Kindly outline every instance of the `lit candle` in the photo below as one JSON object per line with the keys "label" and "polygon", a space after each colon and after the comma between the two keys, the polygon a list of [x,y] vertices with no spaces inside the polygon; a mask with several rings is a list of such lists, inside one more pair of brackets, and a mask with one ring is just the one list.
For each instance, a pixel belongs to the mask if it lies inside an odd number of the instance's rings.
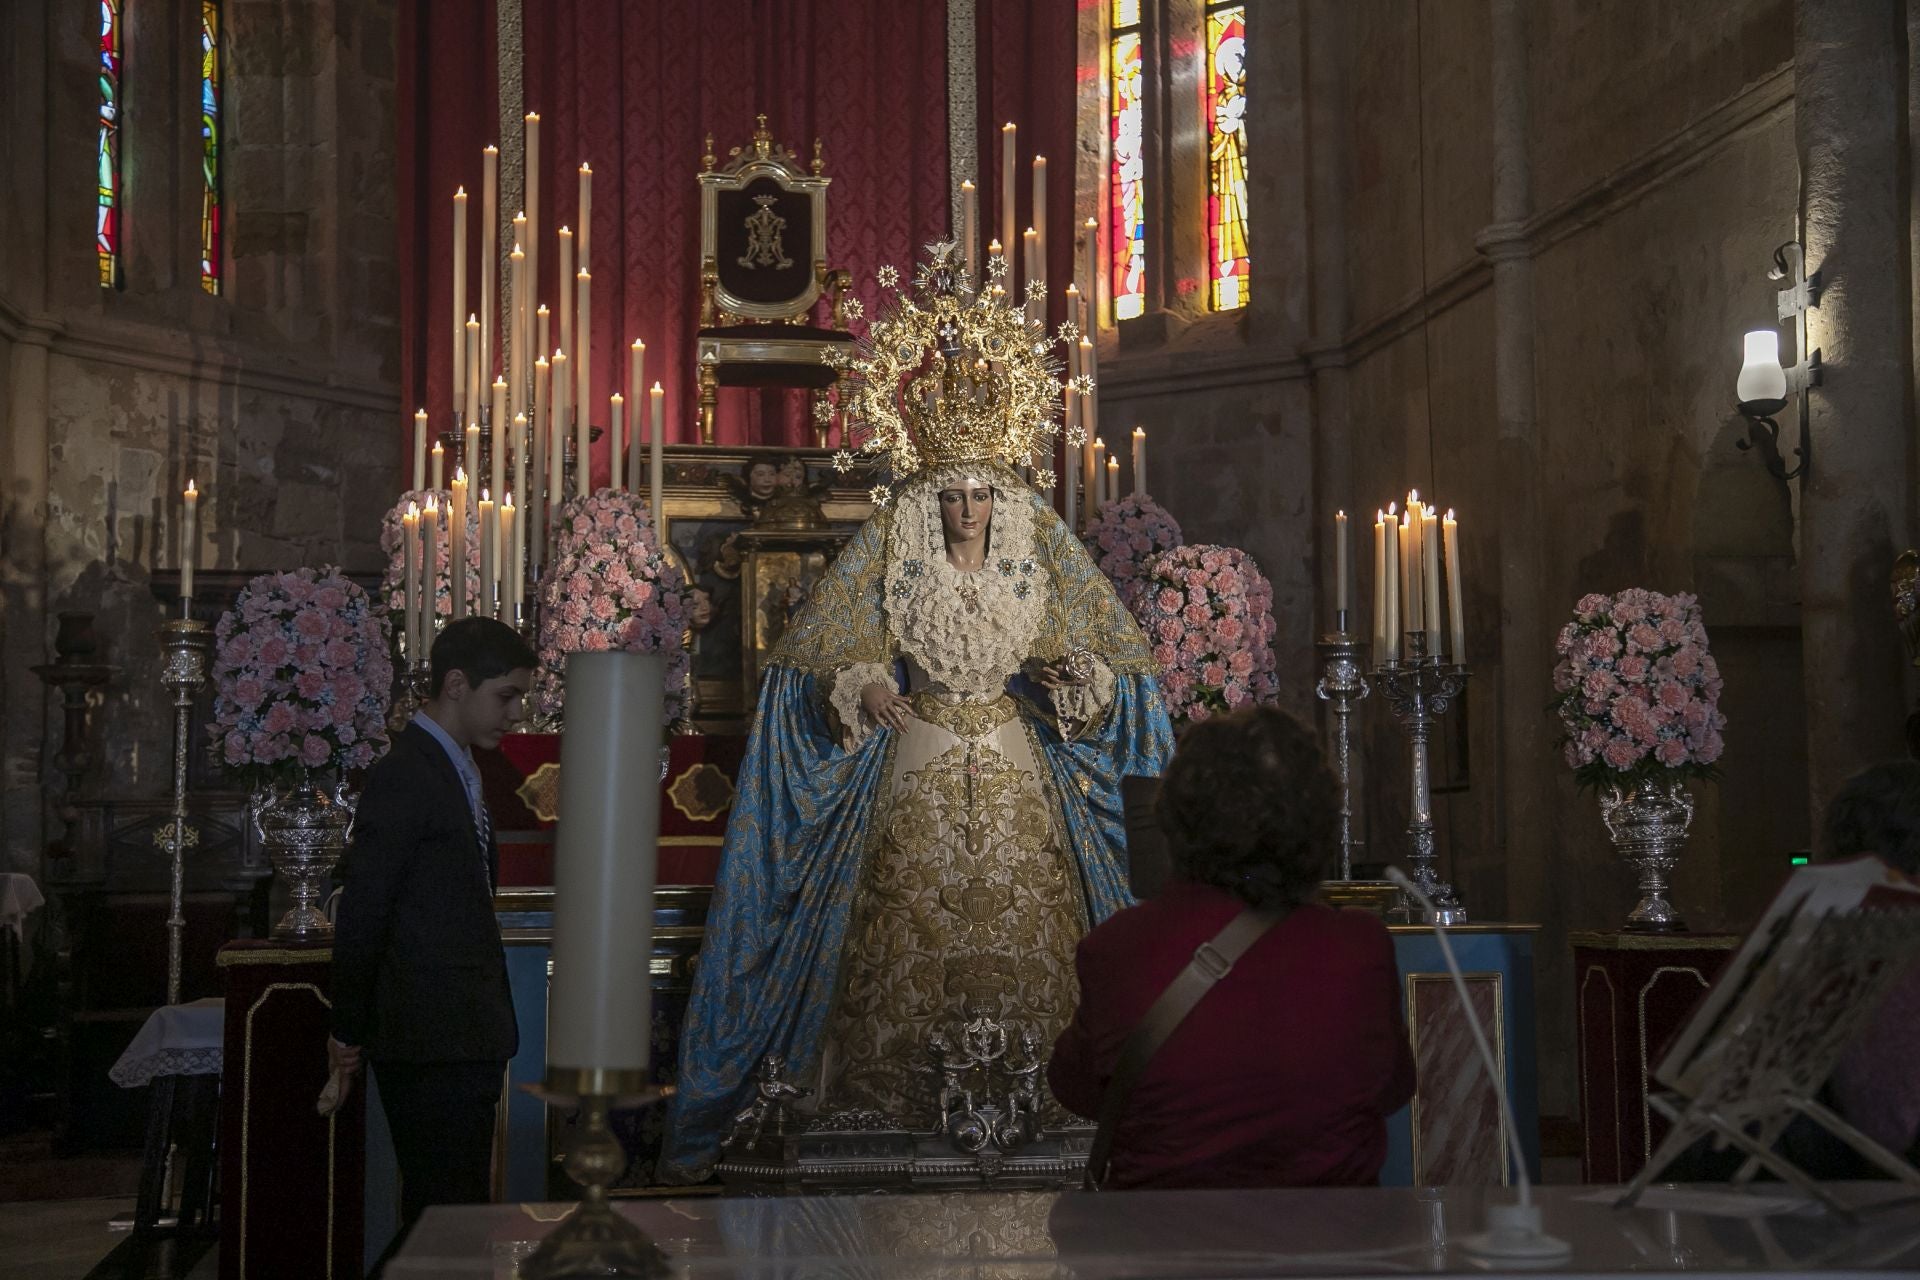
{"label": "lit candle", "polygon": [[[1061,477],[1064,494],[1064,520],[1070,532],[1077,528],[1078,496],[1080,469],[1074,465],[1073,448],[1070,430],[1063,435]],[[1067,428],[1071,428],[1078,420],[1077,393],[1070,382],[1064,391],[1065,408],[1064,417]]]}
{"label": "lit candle", "polygon": [[466,374],[463,392],[463,409],[462,420],[467,421],[477,421],[481,411],[480,396],[481,377],[479,365],[480,331],[478,318],[470,314],[466,324],[465,367]]}
{"label": "lit candle", "polygon": [[[423,599],[422,606],[422,644],[430,651],[438,616],[439,568],[438,563],[441,513],[436,496],[430,495],[424,512],[424,550],[422,558]],[[423,652],[422,657],[430,656]]]}
{"label": "lit candle", "polygon": [[491,399],[492,417],[488,435],[491,448],[489,477],[492,483],[483,487],[500,494],[505,488],[505,472],[508,438],[510,431],[510,419],[507,408],[508,386],[504,379],[496,378],[492,386]]}
{"label": "lit candle", "polygon": [[1385,517],[1385,568],[1384,572],[1386,601],[1384,626],[1385,642],[1384,652],[1387,660],[1398,660],[1401,640],[1399,622],[1402,587],[1399,575],[1399,549],[1400,543],[1399,522],[1396,515],[1396,504],[1389,504]]}
{"label": "lit candle", "polygon": [[1083,299],[1085,314],[1081,328],[1090,335],[1095,331],[1099,319],[1097,306],[1099,277],[1097,270],[1098,221],[1090,216],[1083,225],[1085,264],[1084,268],[1087,285]]}
{"label": "lit candle", "polygon": [[592,170],[590,164],[582,163],[578,170],[578,224],[578,267],[583,273],[590,270],[589,254],[590,244]]}
{"label": "lit candle", "polygon": [[444,488],[444,449],[442,444],[439,440],[435,440],[431,449],[431,472],[432,488],[436,493]]}
{"label": "lit candle", "polygon": [[[517,242],[509,254],[510,274],[513,291],[513,321],[509,327],[508,396],[504,404],[510,412],[518,412],[524,403],[528,333],[530,327],[525,306],[529,292],[525,252]],[[496,408],[493,426],[496,441],[504,437],[507,420]]]}
{"label": "lit candle", "polygon": [[1014,123],[1009,122],[1003,126],[1002,136],[1001,213],[1001,242],[1008,246],[1014,245],[1017,228],[1016,217],[1016,176],[1017,130]]}
{"label": "lit candle", "polygon": [[590,492],[590,409],[592,394],[590,379],[591,345],[590,310],[590,274],[583,268],[576,274],[578,317],[576,332],[577,347],[573,352],[576,389],[569,402],[575,408],[580,492]]}
{"label": "lit candle", "polygon": [[1337,511],[1335,523],[1336,631],[1344,634],[1347,630],[1347,617],[1350,607],[1348,536],[1348,519],[1343,511]]}
{"label": "lit candle", "polygon": [[1046,220],[1047,206],[1046,196],[1047,162],[1044,156],[1036,154],[1031,163],[1031,223],[1037,234],[1037,246],[1036,261],[1039,269],[1028,278],[1037,280],[1044,286],[1046,279],[1045,261],[1047,236]]}
{"label": "lit candle", "polygon": [[1101,510],[1105,505],[1104,479],[1105,475],[1106,447],[1103,440],[1095,437],[1092,444],[1092,460],[1089,482],[1088,512],[1090,516]]}
{"label": "lit candle", "polygon": [[549,502],[552,507],[546,515],[550,522],[558,518],[557,507],[567,499],[565,484],[565,453],[569,433],[566,401],[568,388],[567,359],[565,351],[556,351],[551,362],[551,405],[552,429],[548,439],[549,467]]}
{"label": "lit candle", "polygon": [[650,417],[649,438],[650,460],[650,510],[655,523],[657,537],[665,538],[662,511],[664,480],[663,453],[664,394],[660,383],[656,380],[650,390]]}
{"label": "lit candle", "polygon": [[[531,424],[532,442],[532,488],[523,491],[527,510],[526,524],[530,522],[530,529],[526,535],[530,542],[531,560],[534,565],[545,565],[545,485],[548,472],[548,456],[552,440],[550,370],[547,358],[543,355],[536,360],[534,381],[535,411]],[[551,496],[558,501],[557,491]]]}
{"label": "lit candle", "polygon": [[1377,510],[1374,531],[1372,635],[1372,651],[1375,662],[1384,660],[1386,653],[1386,567],[1384,513]]}
{"label": "lit candle", "polygon": [[1120,481],[1120,464],[1116,455],[1107,458],[1105,483],[1102,497],[1103,505],[1112,504],[1118,500]]}
{"label": "lit candle", "polygon": [[[519,241],[526,247],[528,258],[528,279],[532,293],[537,293],[539,277],[537,269],[540,220],[539,216],[541,184],[541,119],[538,113],[530,113],[524,116],[524,160],[525,168],[523,185],[526,219],[526,236]],[[529,305],[524,313],[530,320],[533,308]]]}
{"label": "lit candle", "polygon": [[[637,493],[642,472],[641,459],[640,402],[635,400],[635,420],[629,433],[627,470],[629,488]],[[645,343],[637,338],[629,347],[629,372],[627,386],[630,395],[640,396],[645,388],[644,375]]]}
{"label": "lit candle", "polygon": [[526,414],[522,413],[514,415],[512,430],[513,460],[511,493],[525,494],[528,480],[528,467],[527,448],[529,421]]}
{"label": "lit candle", "polygon": [[[1090,442],[1098,435],[1098,410],[1097,391],[1090,389],[1082,394],[1079,404],[1080,420],[1083,432],[1089,442],[1084,455],[1086,471],[1085,477],[1089,490],[1098,482],[1098,476],[1094,468],[1094,456]],[[1081,376],[1090,379],[1094,358],[1093,346],[1088,338],[1082,337],[1078,344]]]}
{"label": "lit candle", "polygon": [[979,259],[977,216],[977,190],[972,180],[963,180],[961,187],[961,247],[969,282],[977,285],[977,270]]}
{"label": "lit candle", "polygon": [[1132,441],[1133,494],[1137,497],[1143,497],[1147,494],[1146,483],[1146,434],[1143,427],[1136,427],[1133,432]]}
{"label": "lit candle", "polygon": [[987,248],[987,264],[989,275],[994,261],[1003,257],[1002,243],[997,237],[989,241]]}
{"label": "lit candle", "polygon": [[616,390],[609,397],[610,416],[609,437],[609,487],[618,490],[626,487],[624,468],[626,450],[623,441],[623,396]]}
{"label": "lit candle", "polygon": [[494,516],[494,504],[489,495],[489,490],[483,486],[478,504],[477,535],[479,539],[479,596],[477,611],[481,616],[497,616],[495,603],[497,582],[496,540],[497,534]]}
{"label": "lit candle", "polygon": [[1439,654],[1441,644],[1440,543],[1436,511],[1430,504],[1421,508],[1421,546],[1424,575],[1422,593],[1426,629],[1430,639],[1430,653]]}
{"label": "lit candle", "polygon": [[1418,511],[1410,508],[1401,512],[1400,545],[1402,596],[1404,614],[1402,624],[1408,634],[1424,629],[1424,612],[1420,596],[1422,574],[1420,564]]}
{"label": "lit candle", "polygon": [[575,316],[573,302],[574,267],[573,234],[568,227],[564,226],[559,229],[559,331],[558,350],[569,351],[574,350],[573,331]]}
{"label": "lit candle", "polygon": [[537,337],[533,348],[536,353],[543,353],[550,350],[550,310],[545,304],[541,304],[536,311],[536,323]]}
{"label": "lit candle", "polygon": [[197,544],[197,508],[199,496],[195,482],[191,477],[183,494],[183,505],[179,552],[180,580],[180,594],[183,601],[192,599],[193,594],[193,583]]}
{"label": "lit candle", "polygon": [[480,427],[477,418],[467,425],[461,466],[470,481],[479,474],[480,456]]}
{"label": "lit candle", "polygon": [[417,503],[410,502],[402,518],[403,576],[404,587],[403,632],[406,655],[409,662],[417,661],[421,655],[417,613],[420,593],[419,534],[419,517]]}
{"label": "lit candle", "polygon": [[453,198],[453,223],[451,377],[452,408],[457,418],[465,409],[465,344],[464,319],[467,313],[466,301],[467,247],[467,196],[463,187],[459,187]]}
{"label": "lit candle", "polygon": [[427,430],[427,411],[422,408],[416,410],[414,418],[413,465],[413,489],[418,490],[424,487],[426,475]]}
{"label": "lit candle", "polygon": [[1450,623],[1451,648],[1449,657],[1454,664],[1466,663],[1465,633],[1457,525],[1454,513],[1450,508],[1444,518],[1442,527],[1447,574],[1447,607]]}
{"label": "lit candle", "polygon": [[[483,198],[480,273],[481,280],[478,343],[479,364],[470,369],[469,389],[484,386],[492,369],[493,329],[498,313],[496,289],[498,218],[498,147],[490,144],[483,151]],[[480,411],[477,398],[469,403],[470,415],[477,418]]]}
{"label": "lit candle", "polygon": [[449,565],[448,580],[451,599],[451,618],[457,620],[465,617],[467,612],[466,567],[466,500],[468,481],[464,468],[456,468],[450,491],[449,522]]}
{"label": "lit candle", "polygon": [[521,565],[520,546],[520,528],[511,492],[504,496],[497,514],[500,542],[506,567],[501,574],[501,589],[500,618],[510,626],[517,625]]}
{"label": "lit candle", "polygon": [[1043,304],[1031,293],[1032,285],[1040,280],[1038,265],[1038,233],[1030,225],[1022,232],[1022,265],[1025,279],[1028,285],[1028,291],[1024,296],[1024,310],[1029,324],[1043,320]]}

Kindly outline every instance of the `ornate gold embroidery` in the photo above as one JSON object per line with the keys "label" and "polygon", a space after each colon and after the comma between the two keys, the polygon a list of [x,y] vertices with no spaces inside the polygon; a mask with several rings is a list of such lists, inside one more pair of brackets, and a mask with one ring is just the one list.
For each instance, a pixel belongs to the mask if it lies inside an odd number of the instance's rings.
{"label": "ornate gold embroidery", "polygon": [[905,779],[869,870],[843,968],[841,990],[828,1030],[828,1059],[835,1067],[823,1102],[831,1107],[872,1106],[914,1123],[931,1123],[937,1107],[922,1046],[929,1031],[948,1028],[968,1007],[981,1007],[997,1018],[1031,1025],[1047,1045],[1067,1023],[1076,1002],[1073,950],[1086,925],[1077,887],[1053,827],[1042,782],[986,744],[962,742]]}
{"label": "ornate gold embroidery", "polygon": [[989,703],[967,702],[946,704],[934,693],[924,690],[912,696],[913,711],[920,719],[944,729],[963,740],[972,740],[984,737],[1000,726],[1016,718],[1019,710],[1013,699],[1005,694]]}

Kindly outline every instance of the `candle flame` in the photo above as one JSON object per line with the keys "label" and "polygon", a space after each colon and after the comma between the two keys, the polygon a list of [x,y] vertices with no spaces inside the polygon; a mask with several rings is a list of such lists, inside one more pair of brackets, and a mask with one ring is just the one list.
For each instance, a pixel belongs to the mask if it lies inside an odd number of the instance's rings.
{"label": "candle flame", "polygon": [[662,385],[657,379],[651,388],[651,394],[658,396],[664,394]]}
{"label": "candle flame", "polygon": [[436,454],[443,454],[444,450],[441,442],[436,440],[433,445],[432,452]]}
{"label": "candle flame", "polygon": [[963,180],[960,188],[964,191],[975,190],[975,184],[970,180]]}
{"label": "candle flame", "polygon": [[463,200],[467,198],[463,185],[457,187],[454,198],[457,200]]}
{"label": "candle flame", "polygon": [[623,397],[617,390],[611,394],[610,399],[612,403],[619,404],[625,403]]}
{"label": "candle flame", "polygon": [[592,172],[590,164],[587,162],[583,162],[579,167],[580,172],[589,174]]}
{"label": "candle flame", "polygon": [[1003,132],[1016,130],[1016,125],[1012,122],[1008,122],[1003,127]]}
{"label": "candle flame", "polygon": [[506,509],[511,509],[513,505],[512,491],[508,490],[504,496],[502,507]]}
{"label": "candle flame", "polygon": [[583,268],[576,273],[577,280],[590,280],[590,274],[587,270]]}
{"label": "candle flame", "polygon": [[563,224],[559,229],[558,234],[563,237],[571,237],[572,233],[569,227]]}
{"label": "candle flame", "polygon": [[539,122],[541,118],[537,112],[528,112],[525,116],[525,121],[535,122]]}
{"label": "candle flame", "polygon": [[1398,505],[1397,503],[1390,502],[1386,510],[1386,515],[1391,518],[1397,519]]}
{"label": "candle flame", "polygon": [[1376,525],[1384,525],[1385,517],[1385,513],[1379,509],[1376,509]]}
{"label": "candle flame", "polygon": [[637,338],[631,343],[631,349],[638,351],[645,351],[645,346],[644,341]]}
{"label": "candle flame", "polygon": [[536,315],[541,316],[546,316],[550,314],[549,309],[546,304],[541,304],[537,309]]}
{"label": "candle flame", "polygon": [[[463,467],[457,465],[453,483],[463,485],[467,483],[467,478]],[[471,430],[475,428],[468,428]]]}
{"label": "candle flame", "polygon": [[197,495],[195,480],[190,478],[185,492],[189,495]]}
{"label": "candle flame", "polygon": [[483,486],[479,501],[483,504],[490,503],[489,491],[487,487]]}
{"label": "candle flame", "polygon": [[417,502],[409,501],[407,514],[409,518],[417,520],[419,513],[419,507]]}
{"label": "candle flame", "polygon": [[1455,522],[1456,520],[1454,509],[1449,508],[1445,515],[1445,520],[1448,522]]}
{"label": "candle flame", "polygon": [[1345,519],[1345,514],[1344,510],[1337,510],[1336,515],[1337,519]]}
{"label": "candle flame", "polygon": [[483,150],[483,154],[490,154],[496,156],[498,155],[498,147],[494,144],[489,143]]}
{"label": "candle flame", "polygon": [[510,253],[510,258],[519,258],[524,257],[524,252],[520,243],[516,241]]}
{"label": "candle flame", "polygon": [[438,509],[437,504],[437,498],[433,496],[429,496],[426,507],[426,513],[430,516],[437,518]]}

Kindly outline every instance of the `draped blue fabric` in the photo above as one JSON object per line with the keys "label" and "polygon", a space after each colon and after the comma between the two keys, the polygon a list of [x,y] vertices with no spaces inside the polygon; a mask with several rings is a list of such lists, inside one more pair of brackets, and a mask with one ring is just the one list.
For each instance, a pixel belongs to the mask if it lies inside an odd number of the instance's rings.
{"label": "draped blue fabric", "polygon": [[[788,1080],[808,1082],[816,1071],[865,864],[885,831],[895,733],[879,728],[850,750],[840,745],[826,710],[824,684],[834,666],[885,657],[878,593],[887,522],[873,519],[841,554],[765,673],[736,795],[680,1045],[678,1092],[669,1105],[667,1138],[659,1170],[662,1181],[697,1181],[710,1173],[731,1116],[750,1101],[752,1074],[766,1054],[785,1055]],[[1049,510],[1039,539],[1062,606],[1050,643],[1083,645],[1109,662],[1116,674],[1116,696],[1101,721],[1072,741],[1063,740],[1039,692],[1018,679],[1009,682],[1038,745],[1091,921],[1096,923],[1129,903],[1119,780],[1127,774],[1160,774],[1172,750],[1172,731],[1138,632],[1089,558]]]}

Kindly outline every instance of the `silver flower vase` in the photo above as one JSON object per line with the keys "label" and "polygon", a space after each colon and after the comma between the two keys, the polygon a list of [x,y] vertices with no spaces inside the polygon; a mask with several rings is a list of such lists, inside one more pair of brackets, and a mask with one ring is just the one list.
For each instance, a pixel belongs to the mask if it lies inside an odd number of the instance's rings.
{"label": "silver flower vase", "polygon": [[1653,779],[1629,786],[1610,784],[1600,797],[1603,820],[1618,853],[1638,871],[1641,897],[1624,926],[1632,931],[1665,932],[1684,930],[1685,926],[1667,896],[1669,875],[1678,860],[1695,807],[1681,777]]}
{"label": "silver flower vase", "polygon": [[342,785],[328,786],[310,774],[289,786],[273,788],[255,796],[254,820],[270,862],[287,883],[293,905],[271,930],[273,940],[298,944],[319,944],[331,941],[334,927],[322,910],[333,869],[344,852],[353,815],[351,802]]}

